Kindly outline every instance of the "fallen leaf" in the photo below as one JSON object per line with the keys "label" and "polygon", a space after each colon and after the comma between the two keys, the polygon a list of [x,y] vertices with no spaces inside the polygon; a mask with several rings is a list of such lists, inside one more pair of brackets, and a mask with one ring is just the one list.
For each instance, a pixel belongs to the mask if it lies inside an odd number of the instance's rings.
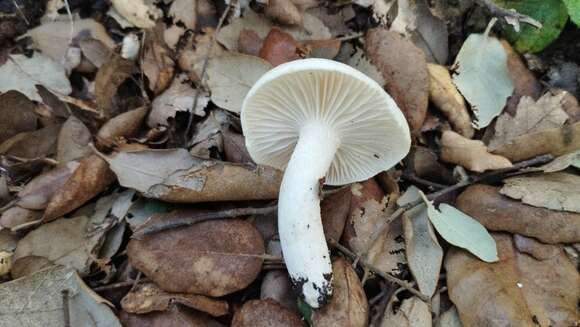
{"label": "fallen leaf", "polygon": [[513,161],[521,161],[545,154],[550,154],[554,156],[560,156],[580,149],[580,121],[570,125],[565,124],[561,127],[548,129],[534,133],[526,134],[517,137],[499,146],[493,150],[494,154],[500,155]]}
{"label": "fallen leaf", "polygon": [[381,28],[376,28],[368,31],[365,40],[365,49],[372,63],[376,65],[386,82],[385,89],[393,98],[406,117],[412,131],[416,132],[421,128],[426,116],[428,101],[429,79],[425,57],[422,51],[409,41],[405,39],[397,33]]}
{"label": "fallen leaf", "polygon": [[34,48],[40,51],[45,55],[60,63],[64,62],[67,51],[72,44],[73,39],[82,39],[90,37],[101,42],[107,49],[111,50],[115,47],[115,43],[103,26],[92,18],[82,19],[71,19],[66,15],[57,18],[58,20],[46,22],[28,31],[23,37],[30,37]]}
{"label": "fallen leaf", "polygon": [[212,319],[208,316],[199,312],[192,311],[178,306],[172,306],[169,310],[144,314],[131,314],[124,311],[120,313],[119,317],[125,327],[163,326],[175,327],[179,326],[202,327],[225,327],[222,324]]}
{"label": "fallen leaf", "polygon": [[24,55],[9,55],[7,60],[4,64],[0,66],[0,93],[4,93],[11,90],[15,90],[25,95],[32,101],[44,102],[35,86],[40,84],[50,91],[66,95],[72,92],[72,88],[66,74],[64,67],[43,54],[38,53],[34,53],[32,57],[28,57]]}
{"label": "fallen leaf", "polygon": [[16,91],[9,91],[0,95],[0,117],[3,117],[0,121],[0,144],[11,137],[24,132],[31,132],[35,130],[37,126],[37,117],[35,113],[36,105],[24,95]]}
{"label": "fallen leaf", "polygon": [[326,239],[340,240],[350,213],[352,193],[349,187],[344,187],[344,188],[324,198],[320,203],[321,211],[321,218]]}
{"label": "fallen leaf", "polygon": [[139,107],[141,108],[134,109],[121,114],[107,121],[99,130],[96,136],[99,145],[105,147],[111,147],[119,139],[134,136],[138,132],[143,120],[148,112],[148,107]]}
{"label": "fallen leaf", "polygon": [[426,147],[416,146],[411,149],[411,153],[407,156],[408,160],[407,164],[408,164],[410,168],[418,177],[439,183],[446,184],[454,184],[456,181],[452,173],[443,164],[439,162],[437,154],[432,150]]}
{"label": "fallen leaf", "polygon": [[331,39],[323,40],[312,40],[306,41],[301,43],[301,49],[307,57],[312,58],[334,59],[339,54],[341,46],[341,40],[336,38]]}
{"label": "fallen leaf", "polygon": [[[295,60],[300,58],[298,51],[299,44],[296,41],[291,35],[275,27],[273,27],[264,40],[262,47],[259,53],[259,56],[269,62],[274,67],[287,62]],[[290,0],[282,0],[286,2]]]}
{"label": "fallen leaf", "polygon": [[514,87],[509,75],[507,63],[507,54],[499,40],[488,35],[492,25],[491,23],[483,34],[471,34],[464,42],[455,60],[456,72],[453,76],[453,81],[459,90],[472,106],[476,119],[474,123],[476,129],[480,129],[489,125],[495,116],[500,114],[506,103],[507,98],[513,93]]}
{"label": "fallen leaf", "polygon": [[435,323],[435,327],[461,327],[463,326],[459,317],[459,315],[455,306],[452,307],[452,308],[448,310],[441,314],[436,324]]}
{"label": "fallen leaf", "polygon": [[93,154],[81,160],[78,167],[62,187],[62,189],[51,198],[47,206],[43,216],[43,221],[48,222],[64,215],[79,207],[92,198],[101,192],[110,184],[115,180],[114,175],[109,168],[106,161],[101,158],[97,155]]}
{"label": "fallen leaf", "polygon": [[429,98],[446,117],[453,127],[456,132],[469,139],[474,136],[474,130],[471,124],[471,118],[463,98],[453,83],[448,70],[443,66],[432,64],[427,65],[429,76]]}
{"label": "fallen leaf", "polygon": [[563,172],[556,172],[552,173],[536,174],[532,175],[512,177],[504,180],[504,185],[500,191],[501,194],[520,200],[524,203],[538,207],[542,207],[554,210],[563,210],[573,212],[580,213],[580,176]]}
{"label": "fallen leaf", "polygon": [[[151,113],[150,111],[147,121],[148,126],[155,127],[159,125],[166,126],[170,124],[169,120],[174,119],[178,112],[187,112],[202,117],[206,114],[204,110],[209,102],[209,96],[205,91],[201,90],[197,91],[190,86],[185,75],[181,74],[175,78],[169,88],[159,95],[153,100]],[[195,100],[196,93],[199,93],[195,110],[193,107]]]}
{"label": "fallen leaf", "polygon": [[266,15],[274,20],[278,21],[283,24],[288,25],[300,25],[302,22],[302,14],[296,6],[291,0],[269,0],[266,7],[265,12]]}
{"label": "fallen leaf", "polygon": [[222,300],[213,299],[205,296],[193,294],[175,293],[169,293],[162,290],[152,283],[140,284],[133,290],[126,294],[121,303],[123,310],[129,313],[135,313],[140,314],[158,311],[164,311],[174,304],[179,304],[197,310],[204,312],[216,317],[226,315],[228,312],[229,307],[227,302]]}
{"label": "fallen leaf", "polygon": [[270,299],[274,300],[288,309],[295,312],[297,311],[297,296],[293,290],[289,275],[285,270],[278,269],[274,270],[271,270],[266,273],[263,278],[260,290],[260,300]]}
{"label": "fallen leaf", "polygon": [[55,152],[58,134],[61,128],[61,124],[53,124],[32,132],[26,132],[18,134],[0,144],[0,154],[6,154],[21,158],[29,159],[50,157]]}
{"label": "fallen leaf", "polygon": [[[427,205],[422,204],[405,212],[403,216],[403,225],[405,236],[406,254],[409,267],[422,294],[433,296],[436,290],[440,274],[443,256],[443,251],[437,240],[437,238],[429,221],[427,211]],[[413,201],[420,199],[419,190],[412,185],[401,197],[397,203],[400,206]]]}
{"label": "fallen leaf", "polygon": [[39,175],[26,184],[19,192],[17,205],[23,208],[38,210],[45,209],[50,199],[56,192],[60,190],[65,183],[73,173],[78,166],[78,162],[72,161],[55,168],[45,173]]}
{"label": "fallen leaf", "polygon": [[62,267],[56,267],[43,270],[27,277],[0,284],[0,308],[13,308],[2,313],[2,323],[8,326],[22,326],[24,320],[28,326],[65,326],[64,305],[63,296],[67,296],[69,306],[68,311],[70,319],[70,326],[121,327],[120,323],[110,307],[112,305],[91,290],[82,280],[74,270]]}
{"label": "fallen leaf", "polygon": [[242,29],[240,32],[238,42],[238,52],[249,55],[258,56],[262,45],[263,41],[257,33],[250,29]]}
{"label": "fallen leaf", "polygon": [[90,131],[84,124],[84,123],[73,115],[71,115],[65,122],[59,132],[57,144],[57,153],[56,158],[59,163],[63,164],[75,160],[80,159],[92,153],[89,143],[92,141],[92,136]]}
{"label": "fallen leaf", "polygon": [[374,80],[380,85],[385,85],[385,79],[382,75],[378,68],[367,58],[364,51],[360,48],[356,48],[354,54],[350,57],[346,63],[354,68],[355,68]]}
{"label": "fallen leaf", "polygon": [[2,277],[10,273],[12,266],[12,253],[5,251],[0,250],[0,277]]}
{"label": "fallen leaf", "polygon": [[187,29],[195,30],[196,26],[197,16],[197,0],[174,0],[171,5],[169,12],[169,16],[173,17],[174,23],[179,22],[183,23]]}
{"label": "fallen leaf", "polygon": [[494,240],[482,224],[473,218],[452,206],[445,203],[440,204],[438,209],[425,197],[423,193],[420,193],[427,207],[428,216],[431,222],[437,231],[445,240],[454,245],[465,249],[472,253],[482,260],[488,262],[494,262],[498,260],[496,245]]}
{"label": "fallen leaf", "polygon": [[537,100],[541,94],[541,85],[536,78],[533,73],[529,70],[520,57],[520,54],[516,52],[506,40],[500,40],[501,44],[507,52],[507,63],[509,75],[514,85],[514,93],[508,98],[504,112],[510,113],[513,117],[516,113],[517,107],[522,97],[525,96],[531,97],[532,99]]}
{"label": "fallen leaf", "polygon": [[470,140],[452,131],[444,131],[441,138],[441,159],[447,162],[457,164],[476,172],[482,172],[488,170],[506,168],[512,166],[511,162],[503,156],[491,154],[483,142],[478,140]]}
{"label": "fallen leaf", "polygon": [[579,274],[561,249],[556,255],[544,260],[538,260],[530,256],[519,254],[513,246],[511,236],[504,234],[497,234],[493,236],[497,242],[500,261],[493,264],[482,262],[464,251],[452,249],[446,257],[445,264],[450,298],[457,308],[463,325],[468,326],[512,325],[517,322],[517,326],[572,326],[579,320],[576,307],[580,281]]}
{"label": "fallen leaf", "polygon": [[[184,50],[180,53],[177,61],[180,69],[188,74],[189,78],[198,85],[201,83],[200,77],[207,57],[216,58],[221,56],[227,52],[222,46],[213,42],[214,38],[214,29],[208,28],[204,30],[205,34],[201,34],[187,38],[188,42]],[[201,84],[205,86],[206,86],[206,80]],[[212,47],[211,54],[209,52]]]}
{"label": "fallen leaf", "polygon": [[223,142],[224,154],[226,161],[236,163],[249,163],[253,162],[249,153],[245,145],[245,140],[244,135],[233,132],[226,128],[225,130],[221,131],[223,138]]}
{"label": "fallen leaf", "polygon": [[272,68],[271,64],[264,60],[256,57],[231,52],[211,60],[207,70],[208,82],[211,92],[211,100],[219,107],[238,113],[241,111],[242,102],[246,94],[258,79],[265,73]]}
{"label": "fallen leaf", "polygon": [[369,308],[367,299],[362,285],[356,273],[349,262],[340,257],[335,259],[332,265],[333,271],[333,295],[329,303],[313,313],[312,317],[313,325],[322,327],[339,326],[364,327],[368,325],[368,314]]}
{"label": "fallen leaf", "polygon": [[264,251],[263,239],[257,230],[250,223],[237,219],[224,219],[201,222],[189,227],[168,230],[131,240],[127,248],[130,263],[150,278],[162,289],[169,292],[184,293],[193,293],[216,297],[222,296],[245,288],[257,277],[261,269]]}
{"label": "fallen leaf", "polygon": [[163,13],[159,8],[157,8],[151,0],[111,0],[113,7],[117,12],[121,16],[136,27],[146,29],[155,27],[155,21],[161,17]]}
{"label": "fallen leaf", "polygon": [[244,303],[244,304],[234,315],[231,326],[234,327],[268,327],[272,326],[293,327],[305,326],[297,315],[270,298],[265,300],[251,300]]}
{"label": "fallen leaf", "polygon": [[307,13],[312,15],[316,17],[321,20],[324,25],[328,27],[332,37],[342,36],[347,35],[353,32],[352,28],[349,24],[345,24],[345,22],[352,20],[356,15],[355,11],[352,5],[345,5],[337,8],[333,8],[333,10],[329,10],[323,6],[314,7],[307,10]]}
{"label": "fallen leaf", "polygon": [[474,185],[467,188],[457,199],[457,207],[464,212],[475,218],[488,229],[496,231],[504,231],[534,237],[546,243],[569,243],[580,242],[580,214],[576,213],[552,210],[530,206],[504,196],[499,193],[500,188],[486,185]]}
{"label": "fallen leaf", "polygon": [[550,162],[537,168],[537,170],[549,173],[552,172],[556,172],[564,170],[571,166],[573,167],[580,168],[580,149],[579,151],[575,151],[556,158]]}
{"label": "fallen leaf", "polygon": [[114,115],[118,111],[114,103],[115,96],[119,87],[125,80],[131,76],[134,70],[134,62],[130,60],[125,59],[120,56],[115,54],[105,63],[99,68],[95,78],[95,96],[98,109],[107,117]]}
{"label": "fallen leaf", "polygon": [[[212,153],[216,150],[221,153],[225,151],[224,142],[223,131],[228,129],[231,122],[231,118],[227,112],[223,110],[217,109],[210,111],[209,115],[203,120],[197,123],[194,129],[195,131],[192,137],[190,144],[193,145],[189,152],[191,154],[200,158],[210,159],[212,157]],[[254,162],[250,160],[245,163],[251,163]]]}
{"label": "fallen leaf", "polygon": [[25,208],[18,206],[14,206],[5,210],[0,217],[0,229],[5,229],[16,230],[22,228],[31,224],[37,224],[42,216],[42,212]]}
{"label": "fallen leaf", "polygon": [[155,29],[146,34],[146,42],[144,46],[144,51],[141,68],[148,80],[149,89],[157,95],[164,91],[170,84],[173,78],[175,67],[175,63],[172,58],[170,50],[165,44],[162,33],[162,30],[159,26]]}
{"label": "fallen leaf", "polygon": [[388,327],[392,326],[401,327],[431,327],[431,316],[429,306],[424,302],[416,297],[414,297],[403,300],[398,312],[393,312],[391,307],[387,306],[381,322],[380,327]]}
{"label": "fallen leaf", "polygon": [[97,68],[100,68],[108,60],[111,55],[112,50],[108,47],[102,42],[96,39],[89,37],[83,39],[79,41],[79,46],[81,50],[83,55],[87,60]]}
{"label": "fallen leaf", "polygon": [[171,49],[175,51],[177,46],[179,43],[181,39],[187,30],[185,28],[178,25],[172,25],[164,30],[163,33],[163,39],[166,45]]}
{"label": "fallen leaf", "polygon": [[495,133],[489,142],[489,148],[493,151],[515,139],[523,135],[536,133],[560,127],[568,120],[569,116],[562,108],[562,103],[565,93],[561,93],[555,96],[549,93],[545,93],[541,98],[536,101],[529,97],[524,96],[520,99],[515,116],[512,116],[508,113],[501,114],[497,120],[495,127]]}

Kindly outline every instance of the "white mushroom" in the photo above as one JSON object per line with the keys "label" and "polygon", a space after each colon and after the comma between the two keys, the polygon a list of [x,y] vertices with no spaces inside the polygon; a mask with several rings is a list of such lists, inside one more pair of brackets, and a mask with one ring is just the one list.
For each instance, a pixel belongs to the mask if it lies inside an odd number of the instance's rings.
{"label": "white mushroom", "polygon": [[368,179],[376,174],[393,166],[408,153],[410,146],[410,134],[405,118],[391,97],[374,81],[362,73],[346,65],[326,59],[303,59],[280,65],[263,75],[247,94],[242,107],[241,118],[248,150],[255,162],[285,170],[278,201],[278,227],[285,263],[294,285],[308,304],[316,309],[324,304],[332,292],[332,272],[329,251],[325,239],[320,216],[320,190],[323,184],[340,185]]}

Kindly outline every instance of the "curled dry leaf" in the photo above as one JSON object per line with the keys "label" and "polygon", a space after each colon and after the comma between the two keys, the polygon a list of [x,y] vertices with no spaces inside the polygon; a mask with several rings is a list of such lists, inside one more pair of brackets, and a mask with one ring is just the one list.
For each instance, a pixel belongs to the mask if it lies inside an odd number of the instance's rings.
{"label": "curled dry leaf", "polygon": [[401,327],[430,327],[432,326],[430,309],[428,305],[417,297],[412,297],[403,301],[397,312],[393,312],[392,306],[387,306],[381,322],[380,327],[388,327],[392,326]]}
{"label": "curled dry leaf", "polygon": [[550,162],[537,168],[537,170],[549,173],[552,172],[556,172],[564,170],[571,166],[573,167],[580,168],[580,150],[561,156],[556,158]]}
{"label": "curled dry leaf", "polygon": [[114,99],[117,92],[118,88],[125,80],[131,76],[134,70],[134,62],[130,60],[125,59],[115,53],[109,60],[99,68],[95,78],[95,95],[97,107],[106,117],[110,117],[116,111],[114,107]]}
{"label": "curled dry leaf", "polygon": [[172,58],[170,51],[164,42],[162,32],[160,26],[146,34],[146,42],[144,49],[143,61],[141,65],[141,68],[148,80],[149,89],[153,91],[156,95],[159,94],[169,86],[173,78],[175,67],[175,63]]}
{"label": "curled dry leaf", "polygon": [[216,201],[272,199],[277,197],[282,175],[280,171],[261,166],[253,167],[211,160],[200,159],[192,156],[184,149],[154,150],[132,152],[120,152],[105,158],[117,176],[122,186],[133,188],[142,193],[146,196],[170,202],[184,202],[188,203]]}
{"label": "curled dry leaf", "polygon": [[216,297],[222,296],[245,288],[257,277],[261,269],[265,249],[262,237],[252,224],[242,220],[234,219],[224,219],[201,222],[189,227],[169,230],[144,236],[140,239],[134,239],[130,241],[127,249],[130,263],[151,279],[162,289],[169,292],[184,293],[193,293]]}
{"label": "curled dry leaf", "polygon": [[168,310],[160,312],[155,312],[144,314],[133,314],[122,311],[119,316],[119,318],[125,327],[161,326],[166,326],[175,327],[179,326],[200,327],[225,327],[222,324],[202,313],[189,310],[179,306],[172,306]]}
{"label": "curled dry leaf", "polygon": [[70,177],[79,165],[79,163],[75,161],[71,161],[47,172],[39,175],[26,184],[18,193],[19,200],[18,200],[17,205],[23,208],[38,210],[45,209],[49,201],[57,191],[61,190],[62,187]]}
{"label": "curled dry leaf", "polygon": [[260,299],[272,299],[285,307],[293,311],[297,311],[297,297],[292,288],[292,285],[288,274],[285,270],[277,269],[268,271],[263,278],[261,286]]}
{"label": "curled dry leaf", "polygon": [[302,14],[294,3],[290,0],[269,0],[267,6],[265,10],[265,14],[271,18],[278,21],[283,24],[290,25],[302,25]]}
{"label": "curled dry leaf", "polygon": [[73,115],[71,115],[62,126],[59,133],[57,143],[57,153],[56,158],[59,163],[64,164],[74,160],[80,159],[90,154],[92,151],[88,144],[92,142],[92,136],[90,130],[86,127],[84,123]]}
{"label": "curled dry leaf", "polygon": [[259,55],[261,58],[266,60],[274,67],[287,62],[295,60],[300,58],[298,52],[298,42],[289,34],[275,27],[273,27],[264,40]]}
{"label": "curled dry leaf", "polygon": [[488,170],[505,168],[513,166],[507,158],[497,155],[491,154],[483,142],[478,140],[470,140],[452,131],[446,131],[442,133],[441,142],[442,147],[441,154],[441,159],[447,162],[457,164],[476,172],[482,172]]}
{"label": "curled dry leaf", "polygon": [[125,112],[109,120],[101,127],[96,136],[98,144],[102,147],[112,147],[118,139],[127,138],[133,136],[138,132],[144,118],[147,113],[147,107],[142,107]]}
{"label": "curled dry leaf", "polygon": [[542,207],[555,210],[563,210],[573,212],[580,213],[580,176],[563,172],[548,173],[513,177],[504,180],[504,185],[500,191],[501,194],[508,196],[512,198],[521,200],[523,203],[538,207]]}
{"label": "curled dry leaf", "polygon": [[140,284],[133,290],[126,294],[120,303],[125,312],[141,314],[156,311],[167,311],[172,304],[178,304],[207,313],[213,316],[222,316],[228,313],[229,307],[226,301],[214,299],[201,295],[177,293],[169,293],[162,290],[152,283]]}
{"label": "curled dry leaf", "polygon": [[48,222],[64,215],[79,207],[102,191],[115,180],[115,176],[109,168],[107,162],[97,155],[93,154],[80,161],[79,165],[70,178],[63,185],[61,190],[50,199],[43,216],[43,221]]}
{"label": "curled dry leaf", "polygon": [[253,162],[249,153],[245,145],[245,140],[244,135],[233,132],[227,128],[221,131],[223,138],[224,155],[226,159],[226,161],[236,163],[249,163]]}
{"label": "curled dry leaf", "polygon": [[320,309],[315,311],[312,316],[313,325],[323,327],[339,326],[364,327],[368,325],[368,302],[362,285],[356,273],[349,262],[339,256],[332,264],[333,272],[333,295],[329,303]]}
{"label": "curled dry leaf", "polygon": [[119,15],[135,26],[139,28],[149,29],[155,27],[155,21],[163,15],[162,11],[154,5],[153,1],[145,0],[111,0],[113,7]]}
{"label": "curled dry leaf", "polygon": [[412,131],[416,132],[421,128],[426,116],[428,102],[429,80],[425,56],[420,49],[397,33],[381,28],[376,28],[368,31],[365,40],[365,50],[372,62],[378,68],[386,82],[385,89],[393,98],[406,117]]}
{"label": "curled dry leaf", "polygon": [[504,231],[534,237],[546,243],[569,243],[580,242],[580,214],[576,213],[550,210],[543,208],[533,207],[511,199],[499,193],[500,188],[486,185],[474,185],[467,188],[457,199],[458,208],[476,219],[488,229],[496,231]]}
{"label": "curled dry leaf", "polygon": [[0,117],[3,117],[0,121],[0,144],[11,137],[24,132],[31,132],[35,130],[37,125],[37,117],[35,113],[35,104],[24,95],[22,93],[15,91],[9,91],[0,95]]}
{"label": "curled dry leaf", "polygon": [[[573,326],[579,319],[576,307],[580,276],[573,265],[562,250],[545,260],[538,260],[530,256],[521,254],[514,248],[511,235],[498,234],[493,236],[497,242],[500,259],[499,263],[489,264],[478,260],[464,251],[453,249],[446,255],[445,265],[450,298],[456,306],[464,326],[475,326],[508,325],[518,321],[518,326]],[[536,246],[543,246],[540,242]]]}
{"label": "curled dry leaf", "polygon": [[32,224],[38,223],[42,215],[42,211],[38,211],[20,207],[21,206],[14,206],[4,211],[0,217],[0,229],[6,228],[12,230],[16,230]]}
{"label": "curled dry leaf", "polygon": [[540,84],[534,75],[526,66],[520,57],[519,53],[516,52],[506,40],[500,40],[501,44],[507,53],[507,60],[508,72],[514,86],[514,93],[508,98],[505,110],[513,116],[516,114],[516,109],[521,98],[524,96],[530,97],[535,100],[540,96],[541,89],[542,89]]}
{"label": "curled dry leaf", "polygon": [[274,300],[268,299],[264,300],[251,300],[246,302],[234,315],[231,326],[234,327],[268,327],[272,326],[289,327],[302,327],[304,325],[298,316],[294,313]]}
{"label": "curled dry leaf", "polygon": [[9,139],[0,145],[0,154],[6,154],[21,158],[31,159],[48,157],[55,152],[57,137],[62,125],[58,124],[53,124],[32,132],[26,132],[18,134]]}
{"label": "curled dry leaf", "polygon": [[434,64],[427,64],[429,75],[429,98],[447,118],[456,132],[469,139],[473,137],[474,130],[471,124],[471,119],[464,100],[453,83],[451,77],[446,67]]}

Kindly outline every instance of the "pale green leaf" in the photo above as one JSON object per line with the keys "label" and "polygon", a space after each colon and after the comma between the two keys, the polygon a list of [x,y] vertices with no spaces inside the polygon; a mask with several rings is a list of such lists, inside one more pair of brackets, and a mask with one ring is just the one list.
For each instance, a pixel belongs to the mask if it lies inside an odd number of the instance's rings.
{"label": "pale green leaf", "polygon": [[463,44],[455,61],[456,71],[453,77],[453,82],[466,99],[470,103],[475,114],[476,120],[473,125],[479,129],[488,126],[494,118],[500,114],[509,96],[513,93],[514,87],[508,73],[507,60],[507,54],[499,40],[488,35],[491,24],[484,34],[471,34]]}
{"label": "pale green leaf", "polygon": [[439,205],[439,210],[421,193],[423,199],[427,205],[428,217],[439,234],[450,243],[459,247],[464,248],[484,261],[489,262],[499,261],[498,257],[496,244],[494,240],[485,228],[476,220],[452,206],[447,204],[443,204]]}

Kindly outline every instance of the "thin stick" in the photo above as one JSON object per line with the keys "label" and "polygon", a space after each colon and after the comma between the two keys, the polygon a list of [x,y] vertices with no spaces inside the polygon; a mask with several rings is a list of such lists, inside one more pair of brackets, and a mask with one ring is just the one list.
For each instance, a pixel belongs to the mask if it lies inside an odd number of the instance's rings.
{"label": "thin stick", "polygon": [[[203,86],[203,82],[205,78],[206,72],[210,58],[216,43],[217,35],[221,29],[231,9],[237,5],[237,0],[231,0],[229,4],[224,11],[212,36],[208,46],[207,53],[203,63],[201,74],[199,78],[200,79],[198,87],[195,90],[195,94],[192,113],[189,115],[188,122],[185,132],[184,139],[187,141],[193,119],[194,114],[193,113],[197,107],[198,102],[200,94],[200,90]],[[189,142],[191,144],[193,141],[193,137]]]}
{"label": "thin stick", "polygon": [[531,17],[520,13],[512,9],[508,9],[500,7],[490,0],[475,0],[479,5],[488,9],[491,14],[496,17],[503,18],[509,23],[510,23],[509,19],[514,19],[517,21],[526,23],[531,25],[537,28],[541,28],[542,24],[538,21]]}
{"label": "thin stick", "polygon": [[430,181],[419,177],[414,174],[403,174],[402,177],[407,180],[414,183],[429,187],[436,189],[443,189],[449,186],[449,185],[440,184],[435,182]]}
{"label": "thin stick", "polygon": [[[407,290],[414,295],[418,297],[422,300],[426,302],[430,301],[430,297],[422,293],[414,288],[412,284],[398,278],[394,277],[371,264],[364,259],[360,259],[357,264],[363,268],[367,268],[383,278],[388,281],[394,283]],[[351,251],[334,240],[329,238],[329,244],[338,250],[352,259],[357,258],[357,255]]]}
{"label": "thin stick", "polygon": [[354,39],[357,39],[364,36],[364,33],[360,32],[361,33],[350,34],[352,35],[346,35],[338,38],[336,39],[342,42],[347,41]]}

